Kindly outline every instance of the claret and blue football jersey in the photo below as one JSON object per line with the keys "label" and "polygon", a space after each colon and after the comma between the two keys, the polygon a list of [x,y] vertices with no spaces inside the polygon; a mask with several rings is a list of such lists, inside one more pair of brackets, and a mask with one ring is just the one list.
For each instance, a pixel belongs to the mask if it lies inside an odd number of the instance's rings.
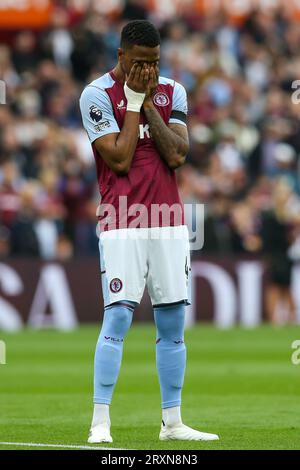
{"label": "claret and blue football jersey", "polygon": [[[128,208],[137,204],[142,205],[147,209],[147,215],[139,226],[143,227],[183,225],[183,211],[177,187],[175,172],[171,170],[160,156],[154,142],[151,138],[149,125],[142,109],[140,115],[139,138],[129,173],[125,176],[120,176],[113,172],[101,157],[94,144],[95,140],[110,133],[118,133],[123,126],[127,103],[123,88],[124,84],[117,80],[113,72],[109,72],[89,84],[84,90],[80,99],[80,105],[83,122],[93,148],[96,163],[99,188],[101,196],[101,204],[110,204],[115,208],[117,220],[111,225],[104,219],[101,229],[120,228],[119,203],[121,197],[126,195]],[[174,123],[186,126],[187,104],[186,91],[182,85],[170,79],[160,77],[158,86],[153,98],[154,105],[166,124]],[[177,205],[181,207],[181,215],[170,213],[170,220],[166,224],[162,218],[151,217],[151,205],[163,205]],[[125,223],[129,227],[135,216],[129,214]]]}

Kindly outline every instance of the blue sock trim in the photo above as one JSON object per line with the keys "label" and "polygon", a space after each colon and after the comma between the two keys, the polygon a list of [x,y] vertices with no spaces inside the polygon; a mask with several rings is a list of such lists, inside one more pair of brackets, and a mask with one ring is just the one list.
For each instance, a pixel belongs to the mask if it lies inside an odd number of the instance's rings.
{"label": "blue sock trim", "polygon": [[176,401],[167,402],[163,402],[162,405],[162,409],[165,409],[173,407],[181,406],[181,400],[174,400]]}
{"label": "blue sock trim", "polygon": [[106,399],[94,397],[93,402],[95,404],[103,404],[110,405],[111,403],[111,399]]}

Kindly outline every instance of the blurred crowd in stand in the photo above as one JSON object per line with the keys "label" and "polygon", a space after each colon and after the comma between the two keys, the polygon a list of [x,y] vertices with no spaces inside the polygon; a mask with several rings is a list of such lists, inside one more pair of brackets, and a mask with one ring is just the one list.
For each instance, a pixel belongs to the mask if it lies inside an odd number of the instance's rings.
{"label": "blurred crowd in stand", "polygon": [[234,26],[224,14],[196,16],[192,13],[164,18],[147,9],[145,1],[125,1],[117,15],[106,14],[91,6],[78,16],[67,5],[68,1],[57,1],[49,29],[39,32],[22,30],[1,40],[0,48],[0,78],[6,82],[8,105],[0,105],[0,258],[22,255],[64,260],[76,255],[91,255],[97,253],[95,209],[99,199],[93,154],[79,115],[78,99],[85,84],[115,66],[120,30],[127,20],[139,18],[151,19],[159,28],[162,38],[160,74],[175,79],[185,86],[189,99],[189,127],[191,148],[186,165],[178,171],[178,182],[184,203],[205,203],[205,211],[203,255],[262,255],[269,261],[271,282],[267,297],[267,311],[272,318],[275,303],[286,301],[289,306],[288,313],[291,320],[295,310],[289,289],[292,263],[300,259],[300,98],[295,81],[300,78],[300,25],[277,10],[265,13],[253,11],[243,23]]}

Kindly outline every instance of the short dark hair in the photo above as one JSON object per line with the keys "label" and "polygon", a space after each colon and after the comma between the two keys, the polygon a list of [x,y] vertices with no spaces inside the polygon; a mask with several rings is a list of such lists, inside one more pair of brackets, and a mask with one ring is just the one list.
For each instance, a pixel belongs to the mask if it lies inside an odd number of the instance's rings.
{"label": "short dark hair", "polygon": [[136,45],[148,47],[155,47],[160,45],[160,36],[159,32],[154,25],[150,22],[146,20],[133,20],[126,24],[122,30],[121,35],[121,41],[120,43],[122,48],[128,47],[132,47]]}

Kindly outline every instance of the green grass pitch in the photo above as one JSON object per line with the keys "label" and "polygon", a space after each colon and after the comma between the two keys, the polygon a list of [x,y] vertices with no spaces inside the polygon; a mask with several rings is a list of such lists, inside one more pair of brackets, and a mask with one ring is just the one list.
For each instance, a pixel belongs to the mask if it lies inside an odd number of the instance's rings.
{"label": "green grass pitch", "polygon": [[[291,364],[291,343],[296,339],[300,339],[300,329],[295,327],[275,328],[265,326],[252,330],[233,329],[224,331],[208,326],[198,326],[186,332],[185,338],[188,350],[188,361],[183,398],[182,414],[185,423],[204,431],[220,434],[220,441],[211,443],[199,442],[159,442],[158,437],[161,416],[159,388],[155,366],[155,333],[153,325],[133,325],[126,339],[121,373],[115,392],[111,410],[113,444],[102,444],[107,447],[131,449],[194,449],[300,449],[300,367]],[[86,445],[92,410],[92,382],[94,349],[98,334],[98,326],[87,326],[70,333],[61,333],[53,331],[25,331],[15,334],[0,333],[0,338],[6,342],[7,352],[7,365],[0,365],[0,442],[11,442]],[[22,449],[14,446],[0,445],[0,449]]]}

